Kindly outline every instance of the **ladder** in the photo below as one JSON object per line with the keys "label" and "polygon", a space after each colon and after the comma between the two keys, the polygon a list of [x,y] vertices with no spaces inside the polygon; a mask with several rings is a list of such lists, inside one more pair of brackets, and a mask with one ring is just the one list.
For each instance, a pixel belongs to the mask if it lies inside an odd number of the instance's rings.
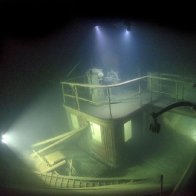
{"label": "ladder", "polygon": [[37,176],[39,176],[45,183],[47,185],[54,188],[69,189],[84,189],[107,186],[112,185],[126,184],[142,182],[146,181],[148,179],[140,179],[122,178],[118,177],[112,178],[97,178],[85,177],[67,176],[59,175],[55,173],[45,173],[35,172]]}

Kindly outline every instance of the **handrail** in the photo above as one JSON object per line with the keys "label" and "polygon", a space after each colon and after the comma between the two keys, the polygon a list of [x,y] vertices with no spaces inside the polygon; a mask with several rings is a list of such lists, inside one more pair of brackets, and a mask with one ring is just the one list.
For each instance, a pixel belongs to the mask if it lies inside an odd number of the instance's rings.
{"label": "handrail", "polygon": [[[70,82],[67,81],[61,82],[62,87],[63,99],[65,105],[65,97],[72,98],[70,99],[75,99],[76,106],[79,111],[80,109],[80,105],[79,101],[82,101],[94,104],[94,105],[98,105],[103,102],[108,104],[110,118],[112,118],[112,107],[109,105],[113,103],[112,99],[114,98],[111,93],[111,89],[122,86],[127,84],[131,84],[137,81],[136,85],[138,85],[138,99],[140,102],[141,107],[142,105],[142,95],[144,91],[148,93],[150,93],[150,98],[149,102],[153,102],[152,94],[156,93],[160,94],[164,94],[168,96],[168,97],[175,98],[175,101],[182,100],[186,100],[185,96],[188,89],[189,90],[189,86],[193,86],[194,82],[193,81],[183,80],[185,78],[182,78],[182,80],[172,78],[153,75],[149,74],[144,76],[133,79],[126,81],[114,84],[107,85],[99,84],[89,84]],[[83,93],[83,97],[80,90],[79,89],[80,87],[84,88],[95,89],[100,90],[98,89],[106,90],[104,91],[108,93],[106,95],[108,99],[106,102],[105,97],[104,100],[98,98],[98,99],[91,97],[92,98],[86,97]],[[170,86],[174,88],[171,93],[171,88],[168,92],[167,89],[162,89],[162,84],[164,87],[164,81],[172,82],[174,85]],[[72,87],[70,92],[66,92],[65,93],[66,86]],[[154,82],[153,80],[157,81],[158,89],[153,87]],[[141,86],[141,82],[145,78],[144,83],[145,81],[145,86]],[[73,95],[69,95],[72,91]],[[187,101],[191,101],[188,98]],[[92,96],[91,93],[90,96]],[[179,90],[180,87],[180,92]]]}
{"label": "handrail", "polygon": [[149,75],[151,76],[144,76],[133,79],[119,83],[115,84],[106,85],[102,85],[88,84],[84,84],[72,82],[68,82],[62,81],[61,84],[64,84],[72,86],[88,87],[93,88],[102,88],[113,87],[122,86],[122,85],[130,83],[136,81],[147,78],[155,79],[159,79],[173,82],[182,83],[193,83],[190,81],[188,81],[173,79],[165,77],[161,77],[155,76]]}
{"label": "handrail", "polygon": [[119,83],[110,85],[101,85],[87,84],[75,83],[65,82],[61,82],[61,84],[64,84],[72,86],[88,87],[93,88],[109,88],[113,87],[122,86],[122,85],[130,83],[136,81],[143,79],[148,77],[149,76],[145,76],[137,78],[134,79]]}
{"label": "handrail", "polygon": [[182,83],[191,83],[193,82],[182,80],[173,79],[164,77],[152,76],[146,76],[152,79],[159,79],[173,82]]}

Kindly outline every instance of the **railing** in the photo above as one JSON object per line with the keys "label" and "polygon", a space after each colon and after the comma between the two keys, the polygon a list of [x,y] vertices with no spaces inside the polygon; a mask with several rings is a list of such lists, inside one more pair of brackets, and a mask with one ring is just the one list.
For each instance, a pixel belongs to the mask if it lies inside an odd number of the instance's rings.
{"label": "railing", "polygon": [[181,100],[192,101],[196,96],[196,88],[192,88],[195,81],[184,80],[179,77],[171,77],[170,75],[162,74],[157,75],[153,74],[147,74],[149,75],[122,82],[117,84],[109,85],[101,85],[87,84],[68,82],[61,82],[62,88],[63,100],[64,104],[73,108],[77,110],[81,110],[81,106],[85,103],[85,104],[98,105],[108,105],[110,116],[112,119],[112,110],[111,105],[122,102],[130,101],[134,101],[140,104],[140,106],[153,101],[156,97],[163,96],[174,99],[174,101]]}
{"label": "railing", "polygon": [[63,99],[64,105],[67,105],[78,110],[81,110],[81,104],[85,103],[98,106],[99,105],[108,105],[110,113],[110,117],[112,118],[112,113],[111,104],[114,104],[120,102],[125,102],[128,100],[133,99],[137,100],[140,99],[141,101],[141,95],[142,89],[144,92],[147,87],[146,85],[145,87],[147,76],[143,76],[145,77],[142,77],[112,85],[103,85],[83,84],[79,83],[61,82],[62,88]]}

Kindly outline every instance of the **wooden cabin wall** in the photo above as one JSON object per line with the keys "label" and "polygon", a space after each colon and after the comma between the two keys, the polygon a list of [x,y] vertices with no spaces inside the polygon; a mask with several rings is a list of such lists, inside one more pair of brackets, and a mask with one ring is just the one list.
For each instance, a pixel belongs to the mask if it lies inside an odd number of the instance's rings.
{"label": "wooden cabin wall", "polygon": [[[81,127],[88,125],[87,131],[83,135],[80,139],[81,141],[77,143],[80,145],[81,149],[84,149],[96,158],[102,162],[112,167],[117,167],[123,163],[129,155],[129,150],[133,143],[141,141],[142,137],[144,136],[144,132],[146,132],[147,126],[146,117],[148,114],[149,110],[143,109],[131,114],[131,115],[126,117],[122,119],[117,119],[105,120],[86,115],[78,111],[74,110],[67,109],[67,115],[69,120],[69,124],[72,126],[71,129],[72,131],[73,127],[71,118],[71,114],[73,114],[77,117],[78,121],[78,126]],[[101,136],[101,142],[93,139],[91,131],[90,122],[96,124],[100,126]],[[131,125],[132,135],[129,141],[124,142],[124,123],[125,123],[131,120]]]}
{"label": "wooden cabin wall", "polygon": [[[116,137],[115,135],[116,141],[115,141],[117,148],[117,159],[120,165],[126,164],[126,162],[131,160],[131,152],[133,152],[135,150],[133,149],[135,145],[141,145],[143,140],[145,140],[145,134],[147,134],[148,130],[148,122],[149,110],[145,108],[140,110],[139,110],[126,117],[122,119],[119,119],[118,122],[116,121],[115,131]],[[131,126],[132,134],[131,138],[127,141],[125,143],[124,138],[124,124],[129,121],[131,121]]]}
{"label": "wooden cabin wall", "polygon": [[114,132],[114,128],[112,124],[109,124],[105,126],[102,125],[101,127],[102,143],[99,143],[91,138],[90,137],[89,148],[92,154],[101,161],[108,165],[112,167],[116,167],[118,164],[118,156],[116,145],[116,140]]}

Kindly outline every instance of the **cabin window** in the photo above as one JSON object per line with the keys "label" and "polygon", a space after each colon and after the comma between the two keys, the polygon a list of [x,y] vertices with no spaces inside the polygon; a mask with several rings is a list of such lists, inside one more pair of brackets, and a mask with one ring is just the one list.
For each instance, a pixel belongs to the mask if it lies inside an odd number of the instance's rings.
{"label": "cabin window", "polygon": [[126,142],[131,139],[132,135],[132,125],[131,120],[127,122],[124,124],[124,142]]}
{"label": "cabin window", "polygon": [[79,127],[78,117],[74,114],[71,114],[71,117],[72,125],[74,129],[78,129]]}
{"label": "cabin window", "polygon": [[92,139],[100,143],[102,143],[101,130],[101,129],[100,125],[96,124],[97,123],[90,122],[90,126],[91,130]]}

